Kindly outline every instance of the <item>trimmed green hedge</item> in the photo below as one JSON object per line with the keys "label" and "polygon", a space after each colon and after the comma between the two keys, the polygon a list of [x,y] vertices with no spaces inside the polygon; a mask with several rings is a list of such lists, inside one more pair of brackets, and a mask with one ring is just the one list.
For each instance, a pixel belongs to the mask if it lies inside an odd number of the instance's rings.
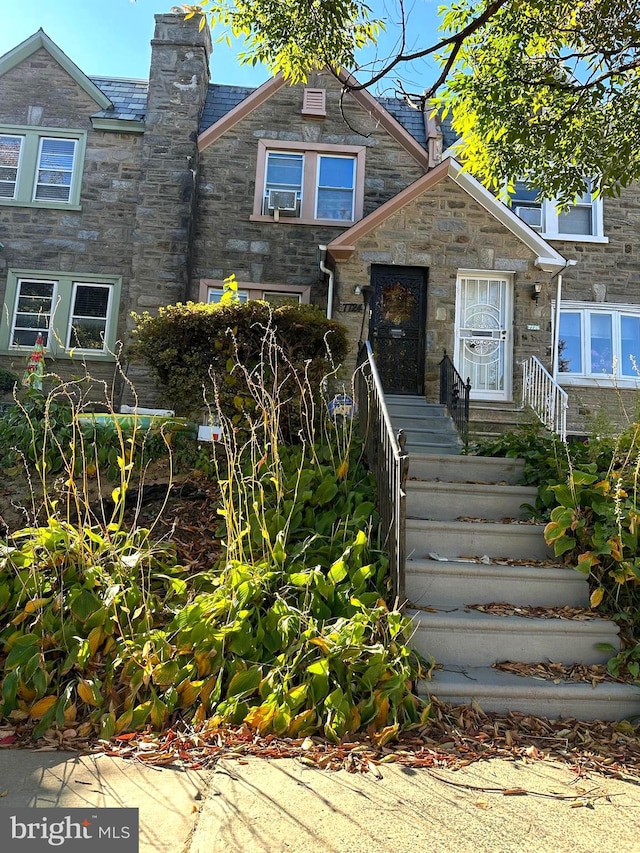
{"label": "trimmed green hedge", "polygon": [[[214,380],[217,387],[220,405],[225,414],[239,424],[254,401],[247,392],[247,378],[239,365],[271,383],[277,371],[278,382],[286,381],[279,400],[288,400],[284,405],[288,410],[283,421],[289,423],[291,434],[295,430],[296,408],[299,404],[298,382],[293,374],[308,378],[310,387],[319,388],[323,378],[342,362],[348,350],[346,331],[339,323],[327,319],[319,309],[311,306],[283,306],[275,309],[264,301],[250,301],[246,303],[219,304],[181,303],[160,309],[157,315],[133,315],[138,327],[134,331],[133,357],[143,359],[158,382],[165,402],[183,416],[198,417],[203,408],[205,398],[211,403],[214,398]],[[265,345],[271,336],[276,345],[274,354],[274,347]]]}

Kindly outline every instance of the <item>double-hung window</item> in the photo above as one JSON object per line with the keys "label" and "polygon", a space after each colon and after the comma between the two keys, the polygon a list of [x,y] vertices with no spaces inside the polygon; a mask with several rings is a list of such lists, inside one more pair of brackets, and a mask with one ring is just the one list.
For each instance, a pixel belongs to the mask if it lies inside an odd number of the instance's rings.
{"label": "double-hung window", "polygon": [[21,158],[23,138],[19,135],[7,134],[0,134],[0,199],[14,199],[16,195]]}
{"label": "double-hung window", "polygon": [[560,314],[558,371],[568,377],[599,379],[640,380],[640,307],[568,302],[562,304]]}
{"label": "double-hung window", "polygon": [[40,139],[34,194],[34,201],[55,201],[68,204],[70,198],[77,144],[77,140],[44,137]]}
{"label": "double-hung window", "polygon": [[34,271],[9,270],[4,310],[0,328],[0,351],[31,350],[41,334],[45,351],[57,357],[77,353],[87,358],[110,359],[116,345],[118,308],[120,301],[121,277],[63,274],[47,274]]}
{"label": "double-hung window", "polygon": [[265,203],[264,212],[268,213],[276,209],[283,212],[298,213],[302,197],[303,185],[304,155],[299,153],[270,151],[267,156],[265,187]]}
{"label": "double-hung window", "polygon": [[318,176],[317,181],[317,191],[315,217],[319,219],[327,219],[339,221],[354,221],[355,169],[356,163],[355,158],[320,154],[317,161]]}
{"label": "double-hung window", "polygon": [[81,182],[86,136],[84,132],[64,131],[57,129],[22,127],[0,127],[0,204],[62,208],[79,208]]}
{"label": "double-hung window", "polygon": [[555,200],[538,200],[538,191],[523,181],[516,181],[510,197],[512,210],[531,227],[549,240],[571,240],[595,242],[608,242],[604,234],[602,199],[594,198],[590,190],[579,197],[566,209],[558,210]]}
{"label": "double-hung window", "polygon": [[330,144],[287,142],[261,140],[259,144],[254,205],[252,220],[284,221],[294,219],[301,224],[349,224],[363,217],[365,147],[356,146],[341,146]]}
{"label": "double-hung window", "polygon": [[544,226],[543,217],[543,203],[537,200],[538,193],[537,190],[529,188],[525,182],[517,181],[514,187],[514,191],[511,197],[512,208],[516,214],[535,230],[541,232]]}

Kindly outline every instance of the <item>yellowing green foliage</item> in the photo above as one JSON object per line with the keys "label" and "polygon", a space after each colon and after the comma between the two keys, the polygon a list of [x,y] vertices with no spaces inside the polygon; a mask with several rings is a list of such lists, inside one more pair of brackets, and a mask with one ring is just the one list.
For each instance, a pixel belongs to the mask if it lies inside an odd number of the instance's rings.
{"label": "yellowing green foliage", "polygon": [[[432,95],[442,113],[451,113],[455,130],[462,136],[461,155],[476,177],[500,192],[515,178],[525,176],[548,197],[558,196],[565,204],[584,192],[590,179],[595,190],[613,194],[640,176],[640,147],[637,143],[637,119],[640,108],[640,2],[636,0],[453,0],[439,8],[441,31],[433,38],[416,29],[420,2],[412,6],[398,2],[383,5],[384,14],[374,19],[367,3],[357,0],[205,0],[194,9],[205,13],[214,30],[245,37],[247,48],[239,57],[245,63],[263,62],[274,72],[281,72],[295,83],[305,80],[308,72],[323,65],[357,71],[360,48],[376,43],[384,26],[397,34],[395,52],[367,66],[359,75],[364,86],[374,85],[385,75],[418,106],[427,109]],[[440,75],[425,76],[426,58],[439,62]]]}

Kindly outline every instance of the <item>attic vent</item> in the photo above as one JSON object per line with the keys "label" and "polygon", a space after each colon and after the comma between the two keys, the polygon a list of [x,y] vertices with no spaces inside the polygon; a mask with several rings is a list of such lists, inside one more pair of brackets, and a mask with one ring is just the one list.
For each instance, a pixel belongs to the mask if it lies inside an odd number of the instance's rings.
{"label": "attic vent", "polygon": [[303,102],[302,115],[311,118],[322,118],[326,117],[326,90],[322,89],[317,89],[305,88]]}

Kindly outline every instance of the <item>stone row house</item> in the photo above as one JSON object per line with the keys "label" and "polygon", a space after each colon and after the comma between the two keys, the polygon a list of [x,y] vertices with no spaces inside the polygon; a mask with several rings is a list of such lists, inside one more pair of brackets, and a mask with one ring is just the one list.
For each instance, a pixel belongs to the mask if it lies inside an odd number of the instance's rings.
{"label": "stone row house", "polygon": [[[398,102],[355,90],[342,97],[340,84],[330,73],[317,73],[304,85],[290,86],[277,76],[256,89],[210,84],[211,35],[179,14],[157,15],[148,81],[86,76],[41,29],[0,59],[0,365],[21,372],[39,331],[43,332],[49,364],[61,375],[112,376],[118,343],[130,339],[131,314],[186,300],[217,301],[225,276],[235,273],[242,298],[315,303],[346,325],[354,346],[366,335],[372,340],[386,391],[438,398],[438,363],[446,349],[463,377],[471,377],[473,402],[488,408],[520,405],[522,362],[535,354],[570,394],[570,426],[580,432],[590,416],[603,413],[618,419],[622,403],[632,414],[637,383],[635,359],[640,359],[640,192],[631,186],[618,199],[584,199],[562,214],[519,184],[511,208],[498,201],[448,154],[452,140],[447,128]],[[143,369],[130,366],[142,402],[152,402],[154,391]]]}

